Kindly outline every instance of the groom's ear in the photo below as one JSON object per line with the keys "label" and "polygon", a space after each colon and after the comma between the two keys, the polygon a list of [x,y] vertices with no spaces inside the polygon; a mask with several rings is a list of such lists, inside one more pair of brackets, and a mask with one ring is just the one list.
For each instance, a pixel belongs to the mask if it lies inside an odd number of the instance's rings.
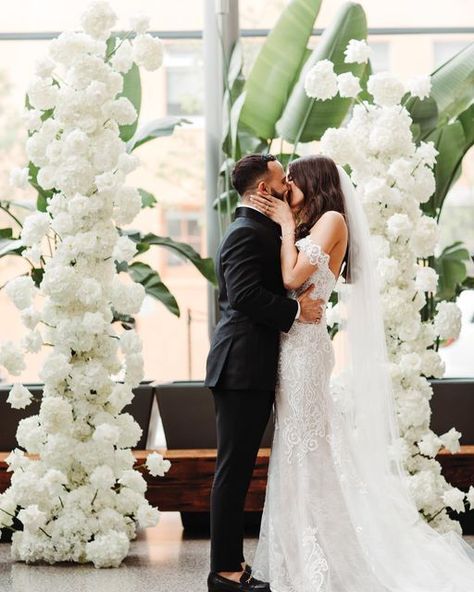
{"label": "groom's ear", "polygon": [[264,181],[260,181],[257,186],[257,191],[258,193],[269,194],[269,189]]}

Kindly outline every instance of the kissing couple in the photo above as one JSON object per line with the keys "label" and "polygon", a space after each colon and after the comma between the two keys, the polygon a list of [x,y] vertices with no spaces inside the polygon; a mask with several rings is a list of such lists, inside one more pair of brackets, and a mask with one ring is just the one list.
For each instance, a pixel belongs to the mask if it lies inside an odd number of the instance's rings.
{"label": "kissing couple", "polygon": [[[367,221],[349,175],[331,159],[317,154],[292,160],[287,169],[271,154],[250,154],[236,163],[231,180],[241,198],[235,216],[219,247],[216,262],[219,285],[220,319],[215,329],[207,362],[206,385],[212,390],[216,412],[218,455],[211,495],[211,568],[208,578],[208,592],[470,592],[474,589],[474,551],[456,532],[438,533],[422,519],[410,494],[402,462],[389,452],[399,435],[389,373],[382,312]],[[251,568],[243,554],[244,506],[261,439],[274,406],[275,425],[259,541]],[[341,314],[336,349],[327,330],[325,308],[336,285]]]}

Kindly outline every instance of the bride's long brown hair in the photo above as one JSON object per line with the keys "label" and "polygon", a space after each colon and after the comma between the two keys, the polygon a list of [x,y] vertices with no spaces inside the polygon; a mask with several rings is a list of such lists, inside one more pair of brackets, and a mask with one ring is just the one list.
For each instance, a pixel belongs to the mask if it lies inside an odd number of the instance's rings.
{"label": "bride's long brown hair", "polygon": [[[331,158],[321,155],[310,155],[296,159],[289,164],[288,174],[304,195],[304,202],[297,214],[296,239],[299,239],[309,234],[311,229],[326,211],[339,211],[345,218],[344,198],[340,182],[339,173],[336,164]],[[348,281],[349,243],[342,263],[346,264],[342,272],[343,277]]]}

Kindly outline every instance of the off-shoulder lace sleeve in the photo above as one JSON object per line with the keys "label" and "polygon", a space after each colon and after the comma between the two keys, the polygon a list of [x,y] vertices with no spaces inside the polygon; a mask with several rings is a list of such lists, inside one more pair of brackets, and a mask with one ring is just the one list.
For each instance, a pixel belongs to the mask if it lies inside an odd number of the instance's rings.
{"label": "off-shoulder lace sleeve", "polygon": [[324,262],[328,262],[329,259],[329,255],[325,253],[319,245],[309,235],[295,242],[295,244],[299,250],[305,254],[308,258],[311,264],[317,266]]}

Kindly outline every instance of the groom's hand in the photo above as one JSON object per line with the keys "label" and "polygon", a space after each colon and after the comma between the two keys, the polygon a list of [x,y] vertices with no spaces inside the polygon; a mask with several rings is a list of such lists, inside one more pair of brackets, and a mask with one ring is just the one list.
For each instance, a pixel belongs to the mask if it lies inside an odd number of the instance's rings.
{"label": "groom's hand", "polygon": [[302,294],[298,299],[300,306],[300,315],[298,321],[305,323],[319,323],[322,317],[325,301],[321,299],[316,299],[311,298],[310,293],[314,288],[314,284],[311,284]]}

